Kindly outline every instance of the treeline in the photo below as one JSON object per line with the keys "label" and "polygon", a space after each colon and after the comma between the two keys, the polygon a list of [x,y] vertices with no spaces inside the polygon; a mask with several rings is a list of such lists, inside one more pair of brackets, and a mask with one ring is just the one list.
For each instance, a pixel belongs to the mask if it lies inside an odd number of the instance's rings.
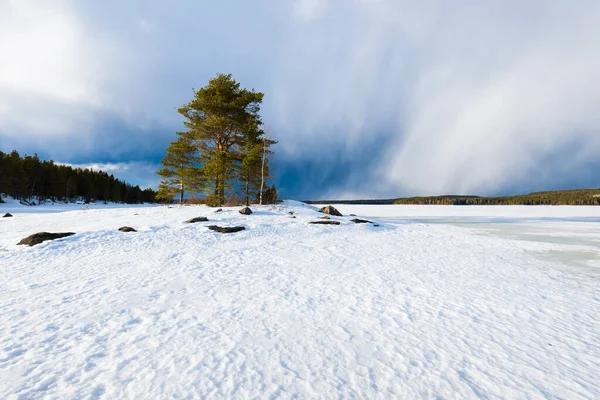
{"label": "treeline", "polygon": [[9,153],[0,152],[0,194],[5,194],[17,199],[26,199],[37,198],[41,201],[48,199],[54,201],[71,201],[79,199],[90,201],[103,201],[133,203],[155,202],[156,192],[151,189],[142,189],[138,186],[133,186],[118,179],[102,171],[95,171],[56,164],[52,161],[41,161],[36,154],[32,156],[21,156],[16,150]]}
{"label": "treeline", "polygon": [[242,202],[249,204],[252,198],[261,203],[271,203],[277,200],[277,192],[274,185],[269,186],[265,183],[269,178],[269,156],[272,152],[270,147],[278,142],[267,137],[262,127],[263,123],[259,113],[264,94],[260,92],[245,89],[229,75],[217,74],[206,86],[194,92],[194,98],[177,110],[183,116],[185,130],[177,133],[177,138],[169,145],[165,156],[161,163],[164,168],[157,172],[162,178],[157,197],[166,201],[172,201],[176,196],[181,204],[188,199],[199,199],[209,205],[222,205],[226,203]]}
{"label": "treeline", "polygon": [[595,205],[600,205],[600,189],[577,189],[575,190],[565,190],[538,192],[522,195],[495,197],[461,196],[441,196],[417,197],[397,199],[394,204],[412,204],[435,205]]}
{"label": "treeline", "polygon": [[302,200],[302,202],[309,204],[333,204],[356,205],[390,205],[394,204],[399,199],[361,199],[359,200]]}

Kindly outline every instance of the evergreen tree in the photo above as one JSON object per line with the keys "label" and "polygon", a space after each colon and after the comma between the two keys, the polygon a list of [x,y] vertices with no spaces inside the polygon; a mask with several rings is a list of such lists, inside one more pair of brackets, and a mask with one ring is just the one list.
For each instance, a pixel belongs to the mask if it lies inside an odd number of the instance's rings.
{"label": "evergreen tree", "polygon": [[263,93],[243,89],[230,75],[220,74],[209,81],[208,85],[194,92],[194,99],[179,109],[179,113],[185,117],[184,125],[195,142],[200,154],[204,175],[208,188],[212,192],[220,206],[225,202],[225,190],[233,187],[233,181],[239,176],[236,167],[242,160],[241,153],[246,144],[246,137],[248,126],[254,126],[258,127],[262,124],[259,114]]}
{"label": "evergreen tree", "polygon": [[166,154],[161,163],[165,167],[157,172],[163,179],[159,186],[158,199],[171,200],[179,192],[179,202],[183,204],[184,193],[189,190],[197,190],[201,180],[199,170],[196,166],[198,159],[196,153],[196,149],[192,143],[188,135],[180,134],[179,138],[170,144]]}
{"label": "evergreen tree", "polygon": [[266,137],[263,131],[254,127],[249,129],[246,135],[246,143],[241,155],[240,174],[240,180],[242,183],[246,205],[249,205],[249,198],[251,192],[261,191],[263,184],[269,177],[268,155],[273,153],[269,148],[277,142]]}
{"label": "evergreen tree", "polygon": [[45,199],[60,200],[69,200],[78,197],[88,200],[96,199],[106,201],[155,202],[156,192],[150,189],[143,190],[138,187],[132,187],[108,174],[100,171],[83,170],[79,168],[75,169],[69,166],[57,165],[52,161],[41,161],[37,155],[21,157],[16,150],[8,154],[0,152],[0,194],[5,194],[17,199],[27,200],[33,197],[40,201]]}

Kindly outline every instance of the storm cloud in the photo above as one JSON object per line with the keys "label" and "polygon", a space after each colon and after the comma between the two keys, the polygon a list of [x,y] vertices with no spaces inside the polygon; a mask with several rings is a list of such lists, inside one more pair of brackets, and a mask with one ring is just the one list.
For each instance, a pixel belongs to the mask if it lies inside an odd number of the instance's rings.
{"label": "storm cloud", "polygon": [[[16,149],[72,164],[119,164],[130,180],[148,187],[157,184],[150,172],[182,123],[175,109],[186,101],[217,72],[231,72],[244,86],[266,92],[262,114],[270,135],[278,140],[274,165],[276,182],[285,197],[388,197],[404,195],[461,193],[490,194],[600,185],[600,117],[600,3],[593,1],[508,1],[497,3],[470,1],[411,2],[402,0],[191,1],[168,3],[155,1],[107,2],[57,0],[53,2],[26,0],[0,3],[0,151]],[[122,165],[141,165],[139,177]]]}

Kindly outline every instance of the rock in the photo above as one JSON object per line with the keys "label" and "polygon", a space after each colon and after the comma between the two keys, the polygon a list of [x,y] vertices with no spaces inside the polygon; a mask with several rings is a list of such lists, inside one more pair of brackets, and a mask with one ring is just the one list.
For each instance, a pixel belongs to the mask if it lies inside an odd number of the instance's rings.
{"label": "rock", "polygon": [[126,226],[124,226],[118,229],[118,230],[122,232],[137,232],[134,228]]}
{"label": "rock", "polygon": [[356,214],[349,214],[349,216],[354,216],[355,218]]}
{"label": "rock", "polygon": [[296,218],[298,218],[294,215],[290,217],[294,219]]}
{"label": "rock", "polygon": [[33,246],[41,243],[45,241],[58,239],[74,235],[75,233],[71,232],[61,233],[56,233],[40,232],[31,235],[21,240],[17,245],[26,245]]}
{"label": "rock", "polygon": [[352,219],[351,221],[358,224],[368,223],[372,223],[372,222],[367,220],[356,218]]}
{"label": "rock", "polygon": [[293,215],[295,213],[293,211],[289,211],[288,213],[289,215]]}
{"label": "rock", "polygon": [[327,216],[318,217],[321,219],[329,220],[330,218],[330,216],[326,215]]}
{"label": "rock", "polygon": [[220,209],[215,210],[215,213],[218,213],[223,211],[222,208],[218,208]]}
{"label": "rock", "polygon": [[9,213],[7,213],[2,216],[4,217],[2,218],[13,217],[13,215]]}
{"label": "rock", "polygon": [[239,212],[241,213],[239,214],[247,215],[251,215],[253,213],[251,209],[249,207],[246,207],[242,208]]}
{"label": "rock", "polygon": [[330,205],[322,208],[321,208],[319,212],[332,215],[335,216],[343,216],[338,210],[333,207],[333,206]]}
{"label": "rock", "polygon": [[196,218],[192,218],[186,221],[188,223],[206,222],[208,222],[208,218],[206,217],[194,217]]}
{"label": "rock", "polygon": [[214,225],[208,226],[208,229],[222,233],[233,233],[245,230],[245,227],[241,226],[229,227],[222,227]]}
{"label": "rock", "polygon": [[310,221],[309,224],[315,224],[332,225],[340,225],[340,222],[338,221],[324,220],[320,220],[322,221]]}

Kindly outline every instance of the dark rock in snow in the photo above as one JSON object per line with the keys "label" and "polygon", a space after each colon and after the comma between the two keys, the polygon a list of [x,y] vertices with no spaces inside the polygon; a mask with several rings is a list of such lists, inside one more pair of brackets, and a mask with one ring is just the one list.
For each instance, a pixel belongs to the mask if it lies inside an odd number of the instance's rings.
{"label": "dark rock in snow", "polygon": [[13,217],[13,215],[9,213],[7,213],[2,216],[4,217],[2,218]]}
{"label": "dark rock in snow", "polygon": [[61,233],[56,233],[40,232],[31,235],[21,240],[17,245],[26,245],[33,246],[41,243],[45,241],[58,239],[74,235],[75,233],[71,232]]}
{"label": "dark rock in snow", "polygon": [[247,215],[251,215],[253,213],[251,209],[249,207],[246,207],[242,208],[239,212],[241,213],[239,214]]}
{"label": "dark rock in snow", "polygon": [[309,224],[314,224],[331,225],[340,225],[340,222],[338,221],[324,220],[320,220],[322,221],[310,221]]}
{"label": "dark rock in snow", "polygon": [[320,209],[321,214],[322,213],[329,214],[335,216],[343,216],[338,210],[333,207],[334,206],[329,205]]}
{"label": "dark rock in snow", "polygon": [[289,211],[288,214],[292,215],[295,213],[293,211]]}
{"label": "dark rock in snow", "polygon": [[329,220],[330,218],[330,216],[326,215],[327,216],[318,217],[321,219]]}
{"label": "dark rock in snow", "polygon": [[351,221],[358,224],[368,223],[372,223],[372,222],[367,220],[356,218],[352,219]]}
{"label": "dark rock in snow", "polygon": [[214,225],[208,226],[208,229],[222,233],[233,233],[245,230],[245,227],[241,226],[229,227],[222,227]]}
{"label": "dark rock in snow", "polygon": [[218,208],[220,209],[215,210],[215,213],[218,213],[223,211],[222,208]]}
{"label": "dark rock in snow", "polygon": [[124,226],[118,229],[118,230],[122,232],[137,232],[134,228],[126,226]]}
{"label": "dark rock in snow", "polygon": [[196,217],[188,220],[185,222],[191,223],[204,222],[208,222],[208,218],[206,217]]}
{"label": "dark rock in snow", "polygon": [[356,216],[356,214],[349,214],[349,216]]}

